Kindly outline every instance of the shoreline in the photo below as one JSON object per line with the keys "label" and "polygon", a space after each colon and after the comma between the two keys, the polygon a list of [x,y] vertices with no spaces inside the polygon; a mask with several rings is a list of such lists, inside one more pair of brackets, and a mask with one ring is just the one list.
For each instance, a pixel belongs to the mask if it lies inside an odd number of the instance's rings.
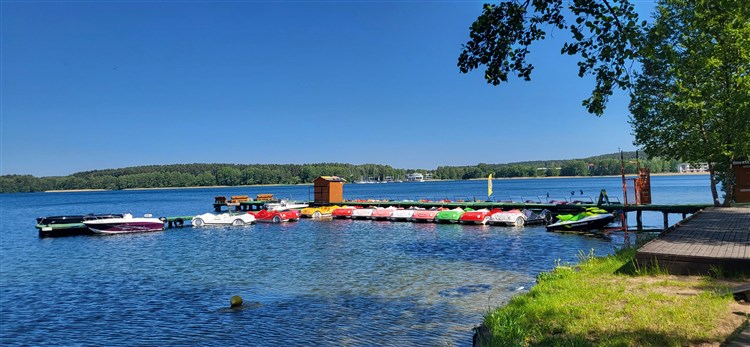
{"label": "shoreline", "polygon": [[202,189],[225,188],[257,187],[282,186],[297,186],[312,185],[312,183],[306,183],[302,184],[269,184],[247,185],[227,186],[223,185],[207,186],[198,186],[176,187],[163,187],[141,188],[110,189],[82,189],[60,190],[54,190],[40,191],[46,193],[57,193],[80,192],[91,192],[114,191],[126,191],[149,190],[162,190],[185,189]]}
{"label": "shoreline", "polygon": [[[494,179],[500,180],[527,179],[570,179],[593,178],[619,178],[623,175],[602,175],[600,176],[546,176],[524,177],[493,177],[493,181]],[[651,173],[650,176],[679,176],[688,175],[692,176],[699,175],[710,175],[706,172],[675,173],[671,173]],[[625,177],[636,177],[639,175],[634,173],[632,174],[626,174]],[[471,180],[485,180],[488,178],[480,178],[468,179]]]}
{"label": "shoreline", "polygon": [[[312,186],[314,183],[301,183],[297,184],[266,184],[246,185],[228,186],[224,185],[206,186],[172,187],[136,188],[132,188],[120,189],[123,191],[151,190],[193,189],[237,188],[248,187],[294,186]],[[555,176],[533,177],[493,177],[492,180],[508,180],[531,179],[574,179],[597,178],[607,178],[622,177],[619,175],[607,175],[603,176]],[[119,191],[115,189],[73,189],[69,190],[53,190],[41,191],[44,193],[64,193],[87,192]],[[654,173],[650,176],[659,176],[708,175],[708,173],[696,172],[691,173]],[[462,181],[462,179],[433,179],[424,181],[425,182],[454,181]],[[467,181],[478,180],[485,180],[488,178],[480,178],[466,179]],[[637,176],[634,174],[628,174],[626,177]],[[402,182],[405,183],[416,183],[414,182]],[[357,183],[348,183],[352,185]]]}

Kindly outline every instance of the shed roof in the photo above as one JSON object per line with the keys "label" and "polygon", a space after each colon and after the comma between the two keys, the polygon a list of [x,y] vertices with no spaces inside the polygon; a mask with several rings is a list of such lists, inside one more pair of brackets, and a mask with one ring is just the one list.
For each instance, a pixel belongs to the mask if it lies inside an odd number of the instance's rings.
{"label": "shed roof", "polygon": [[315,181],[322,179],[331,182],[346,182],[346,180],[340,177],[336,176],[320,176],[314,180],[317,180]]}

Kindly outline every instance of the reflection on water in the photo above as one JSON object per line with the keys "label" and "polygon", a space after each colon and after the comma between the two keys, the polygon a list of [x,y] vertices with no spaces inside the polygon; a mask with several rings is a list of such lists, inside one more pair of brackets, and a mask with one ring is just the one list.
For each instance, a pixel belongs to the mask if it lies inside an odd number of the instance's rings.
{"label": "reflection on water", "polygon": [[[471,343],[471,328],[480,322],[484,311],[531,287],[538,272],[550,270],[557,261],[576,262],[579,251],[606,254],[622,244],[622,234],[603,239],[545,232],[544,227],[501,227],[421,223],[398,223],[343,220],[306,221],[284,224],[260,224],[244,227],[185,228],[145,234],[38,239],[33,224],[35,217],[46,215],[132,211],[136,213],[151,212],[158,216],[206,213],[214,196],[257,193],[235,190],[193,190],[6,195],[2,197],[0,257],[0,341],[4,345],[316,345],[334,346],[391,345],[446,345],[465,346]],[[224,312],[232,295],[239,295],[255,305],[250,309]]]}

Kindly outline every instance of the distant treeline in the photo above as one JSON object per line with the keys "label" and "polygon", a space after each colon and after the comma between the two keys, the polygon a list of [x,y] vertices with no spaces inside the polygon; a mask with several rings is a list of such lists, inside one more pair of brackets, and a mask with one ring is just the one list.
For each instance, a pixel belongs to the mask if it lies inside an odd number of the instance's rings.
{"label": "distant treeline", "polygon": [[[133,188],[189,187],[196,186],[230,186],[264,184],[289,184],[310,183],[320,175],[337,175],[351,182],[368,178],[384,180],[388,177],[404,180],[408,173],[418,172],[436,179],[466,179],[483,178],[491,174],[495,177],[589,176],[618,175],[621,171],[620,154],[616,153],[589,158],[573,160],[535,161],[505,164],[479,164],[475,166],[441,166],[434,170],[414,169],[397,169],[387,165],[368,164],[358,165],[335,163],[263,165],[259,164],[185,164],[144,166],[81,172],[66,176],[36,177],[29,175],[0,175],[0,193],[31,192],[53,190],[95,189],[119,190]],[[679,162],[672,160],[661,160],[657,158],[645,158],[641,156],[640,166],[650,168],[652,172],[676,172]],[[625,170],[627,174],[636,173],[635,152],[625,152]]]}

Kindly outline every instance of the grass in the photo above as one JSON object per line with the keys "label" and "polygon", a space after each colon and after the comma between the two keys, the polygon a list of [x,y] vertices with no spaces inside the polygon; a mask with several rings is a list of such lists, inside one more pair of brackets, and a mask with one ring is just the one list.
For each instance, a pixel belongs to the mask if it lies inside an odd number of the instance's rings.
{"label": "grass", "polygon": [[[711,277],[690,277],[670,276],[657,266],[647,269],[639,269],[634,263],[635,249],[625,249],[607,257],[595,257],[591,254],[580,254],[580,263],[575,266],[557,266],[553,271],[540,274],[536,285],[527,293],[514,297],[505,306],[489,311],[485,316],[484,325],[489,331],[489,341],[483,341],[486,346],[680,346],[704,344],[719,345],[743,320],[741,313],[736,324],[726,329],[719,329],[732,314],[734,302],[728,284]],[[743,319],[747,322],[747,308]]]}

